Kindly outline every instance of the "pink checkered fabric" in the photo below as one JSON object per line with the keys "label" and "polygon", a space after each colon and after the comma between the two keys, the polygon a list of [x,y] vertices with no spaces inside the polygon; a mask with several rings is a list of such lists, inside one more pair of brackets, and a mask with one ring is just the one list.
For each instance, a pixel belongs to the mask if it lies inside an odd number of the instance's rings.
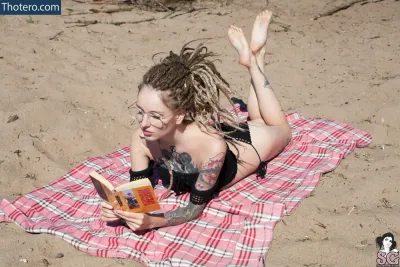
{"label": "pink checkered fabric", "polygon": [[[273,236],[274,225],[285,215],[289,214],[307,196],[313,192],[322,174],[334,170],[343,159],[357,147],[366,147],[371,141],[371,135],[340,122],[324,119],[305,119],[298,112],[286,115],[293,130],[293,140],[281,154],[267,164],[267,178],[257,180],[254,174],[244,179],[229,189],[222,192],[209,203],[199,219],[178,226],[166,227],[150,231],[134,232],[122,225],[111,226],[99,220],[99,199],[88,176],[91,171],[95,170],[101,173],[115,185],[127,182],[129,178],[130,158],[128,145],[108,155],[90,158],[60,178],[19,198],[11,203],[4,199],[0,204],[0,221],[14,222],[24,230],[31,233],[46,233],[56,235],[68,242],[77,249],[95,256],[129,258],[137,260],[148,266],[263,266],[263,260]],[[178,197],[173,194],[161,202],[162,210],[167,211],[185,206],[189,200],[189,193]],[[159,184],[155,187],[157,196],[166,190]],[[245,120],[248,114],[237,107],[240,117]]]}

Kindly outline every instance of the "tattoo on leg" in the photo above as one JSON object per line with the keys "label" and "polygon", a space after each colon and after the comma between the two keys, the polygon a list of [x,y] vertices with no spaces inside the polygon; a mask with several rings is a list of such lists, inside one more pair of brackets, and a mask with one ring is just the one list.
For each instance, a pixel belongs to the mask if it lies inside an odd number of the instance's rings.
{"label": "tattoo on leg", "polygon": [[257,64],[258,69],[264,76],[264,73],[259,65]]}
{"label": "tattoo on leg", "polygon": [[265,78],[264,83],[264,88],[272,89],[272,88],[269,82],[264,73],[261,69],[259,65],[257,64],[258,69],[264,77]]}
{"label": "tattoo on leg", "polygon": [[264,84],[264,88],[267,88],[271,89],[271,87],[269,82],[266,78],[265,80]]}

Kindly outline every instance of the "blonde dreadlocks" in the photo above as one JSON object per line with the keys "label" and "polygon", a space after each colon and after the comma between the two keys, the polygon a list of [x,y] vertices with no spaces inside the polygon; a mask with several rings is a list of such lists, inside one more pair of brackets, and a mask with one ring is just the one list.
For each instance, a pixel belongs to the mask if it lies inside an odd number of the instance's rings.
{"label": "blonde dreadlocks", "polygon": [[[142,81],[139,86],[139,92],[145,85],[149,85],[157,91],[167,93],[167,97],[162,93],[163,100],[167,106],[174,110],[180,110],[185,112],[184,124],[195,123],[199,126],[205,127],[207,131],[215,133],[223,137],[227,136],[230,133],[222,131],[220,125],[221,122],[238,130],[242,130],[235,108],[233,108],[235,116],[225,108],[220,105],[219,101],[220,91],[224,94],[232,106],[234,105],[229,96],[231,90],[228,83],[217,70],[213,62],[207,59],[217,55],[209,51],[202,43],[195,48],[186,47],[190,42],[184,45],[181,50],[179,55],[172,52],[159,63],[151,67],[144,76]],[[170,174],[170,185],[164,197],[170,192],[173,182],[173,173],[170,165],[168,161],[164,159]],[[227,139],[228,142],[233,143],[238,153],[240,153],[235,145],[239,143],[232,139]],[[209,122],[214,121],[214,126]],[[218,117],[216,121],[214,116]]]}
{"label": "blonde dreadlocks", "polygon": [[[190,42],[183,46],[179,55],[172,52],[159,63],[155,65],[144,75],[142,83],[139,86],[139,92],[146,85],[150,85],[157,91],[168,92],[168,98],[164,100],[167,105],[174,110],[181,110],[186,113],[184,123],[190,123],[194,122],[199,125],[204,126],[208,131],[218,129],[217,133],[224,137],[227,133],[220,130],[219,123],[221,122],[234,128],[240,130],[238,118],[229,112],[226,108],[221,106],[219,102],[219,95],[221,91],[227,98],[232,106],[234,105],[229,96],[231,90],[228,83],[217,70],[213,62],[206,58],[217,55],[207,51],[207,47],[200,43],[195,49],[187,47]],[[210,123],[211,120],[215,121],[213,115],[217,115],[218,121],[213,127]]]}

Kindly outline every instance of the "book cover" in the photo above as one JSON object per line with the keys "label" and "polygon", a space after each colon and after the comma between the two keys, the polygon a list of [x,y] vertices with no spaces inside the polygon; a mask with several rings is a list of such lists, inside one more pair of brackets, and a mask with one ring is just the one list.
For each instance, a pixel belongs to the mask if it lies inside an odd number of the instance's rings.
{"label": "book cover", "polygon": [[147,212],[159,210],[160,206],[156,196],[155,195],[153,187],[149,179],[142,179],[126,183],[115,187],[105,178],[96,172],[91,172],[89,175],[99,196],[103,199],[108,202],[116,209],[121,209],[125,211],[138,212]]}

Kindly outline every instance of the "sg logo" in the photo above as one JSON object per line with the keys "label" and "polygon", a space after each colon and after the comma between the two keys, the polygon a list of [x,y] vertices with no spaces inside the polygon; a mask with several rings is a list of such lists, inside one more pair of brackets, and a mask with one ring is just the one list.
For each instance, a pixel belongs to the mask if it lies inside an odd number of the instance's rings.
{"label": "sg logo", "polygon": [[382,266],[389,267],[399,267],[399,252],[396,248],[397,244],[392,233],[388,232],[376,238],[376,243],[380,250],[377,253],[377,260],[376,258],[377,267],[384,267]]}
{"label": "sg logo", "polygon": [[399,252],[392,251],[387,254],[385,252],[379,251],[377,254],[377,259],[376,261],[378,265],[384,265],[388,264],[391,266],[399,266]]}

